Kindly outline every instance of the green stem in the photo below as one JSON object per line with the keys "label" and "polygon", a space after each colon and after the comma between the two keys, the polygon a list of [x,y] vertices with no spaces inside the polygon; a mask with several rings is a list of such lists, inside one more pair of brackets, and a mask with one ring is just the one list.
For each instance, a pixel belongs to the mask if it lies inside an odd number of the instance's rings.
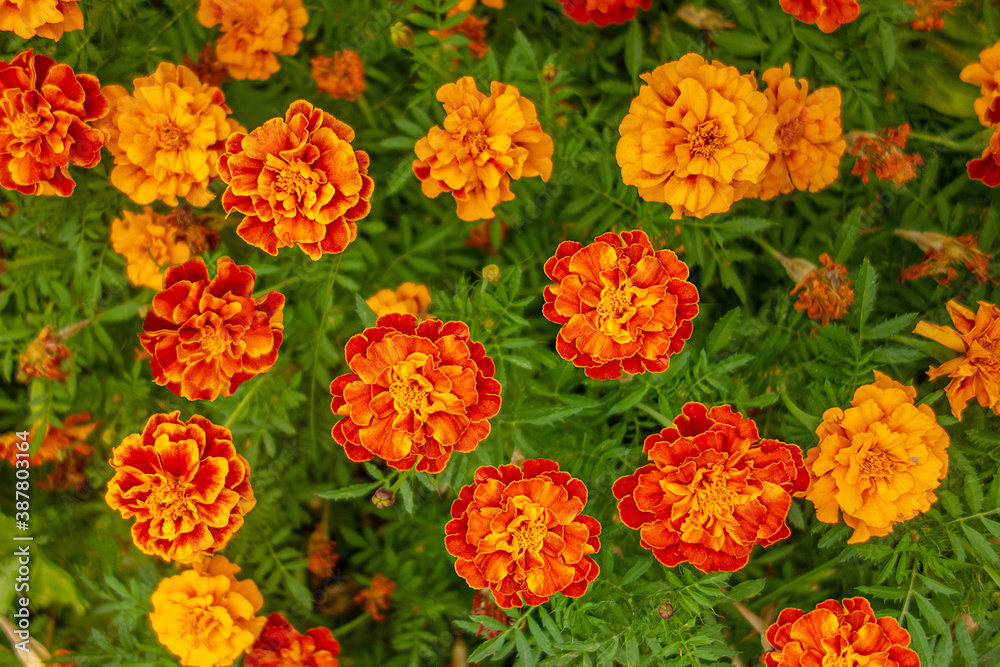
{"label": "green stem", "polygon": [[331,264],[323,306],[320,316],[319,330],[317,336],[313,359],[309,393],[309,418],[310,434],[314,445],[312,452],[319,452],[316,430],[316,416],[315,401],[317,376],[319,369],[319,353],[326,328],[333,295],[334,285],[341,263],[343,255],[339,254],[336,264]]}
{"label": "green stem", "polygon": [[913,567],[906,597],[897,622],[902,626],[905,624],[905,616],[913,594],[915,579],[917,572],[917,564],[915,563]]}
{"label": "green stem", "polygon": [[802,582],[806,581],[834,565],[839,561],[840,555],[822,564],[786,583],[768,594],[757,599],[755,602],[762,605],[775,598],[787,590],[796,589]]}
{"label": "green stem", "polygon": [[331,632],[335,638],[339,638],[366,620],[372,615],[368,612],[364,612],[350,621],[338,627]]}
{"label": "green stem", "polygon": [[241,413],[250,400],[259,390],[266,380],[263,380],[258,382],[246,392],[241,400],[225,423],[223,428],[230,429],[237,416]]}
{"label": "green stem", "polygon": [[959,518],[945,523],[944,525],[948,525],[959,522],[965,521],[984,516],[1000,513],[1000,508],[995,509],[968,516]]}
{"label": "green stem", "polygon": [[908,134],[908,138],[926,142],[943,146],[959,151],[963,152],[972,150],[973,148],[969,141],[961,142],[957,142],[949,139],[912,131]]}

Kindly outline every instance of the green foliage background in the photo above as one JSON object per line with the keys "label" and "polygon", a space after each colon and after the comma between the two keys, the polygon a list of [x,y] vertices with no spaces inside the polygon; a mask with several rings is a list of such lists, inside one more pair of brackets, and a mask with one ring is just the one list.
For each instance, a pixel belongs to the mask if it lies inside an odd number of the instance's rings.
{"label": "green foliage background", "polygon": [[[967,178],[965,165],[989,140],[971,110],[978,90],[958,80],[959,69],[998,39],[1000,12],[989,0],[963,1],[943,32],[912,32],[912,8],[900,0],[863,0],[861,18],[828,35],[783,13],[776,0],[696,2],[719,10],[739,27],[708,38],[672,17],[679,3],[660,0],[625,27],[576,26],[552,0],[475,11],[490,18],[488,57],[472,60],[461,36],[442,43],[428,35],[454,1],[312,0],[301,50],[266,82],[228,82],[223,87],[236,119],[251,129],[304,97],[356,128],[355,148],[370,152],[376,185],[372,212],[345,253],[315,262],[293,248],[272,258],[240,241],[230,219],[209,265],[223,253],[255,268],[261,293],[274,288],[286,295],[285,338],[275,369],[243,385],[233,397],[194,404],[152,383],[147,362],[136,362],[141,313],[154,291],[132,287],[108,241],[109,221],[135,205],[109,183],[110,156],[93,170],[73,170],[79,185],[70,199],[0,195],[18,208],[0,223],[5,270],[0,277],[0,433],[87,410],[103,424],[91,440],[98,450],[81,492],[33,492],[32,517],[37,553],[32,582],[33,634],[49,647],[75,649],[79,665],[171,665],[176,660],[158,644],[145,616],[155,584],[176,571],[131,547],[129,525],[103,503],[110,450],[155,412],[199,413],[230,428],[250,464],[258,504],[224,553],[262,588],[266,612],[283,611],[298,628],[329,625],[343,645],[342,665],[444,665],[458,643],[492,665],[750,665],[761,655],[760,639],[732,604],[737,600],[759,614],[862,594],[905,625],[925,666],[996,665],[1000,660],[1000,487],[998,418],[973,404],[960,425],[950,416],[940,383],[927,383],[925,370],[950,355],[943,347],[909,334],[918,318],[946,324],[945,301],[997,301],[998,287],[961,276],[945,288],[928,278],[900,285],[895,277],[922,253],[891,232],[899,227],[979,236],[982,249],[997,252],[1000,211],[995,192]],[[844,406],[875,367],[917,388],[951,435],[951,471],[932,510],[879,539],[848,547],[846,527],[817,523],[811,504],[796,499],[789,516],[793,537],[753,556],[744,571],[703,576],[690,566],[663,568],[614,517],[613,481],[643,463],[641,440],[669,423],[687,400],[730,404],[754,416],[763,435],[812,448],[819,416],[830,406]],[[638,87],[638,75],[693,51],[755,73],[787,62],[815,88],[835,84],[843,90],[845,131],[912,124],[911,146],[927,164],[901,189],[884,183],[861,184],[845,157],[840,180],[821,193],[740,202],[728,213],[680,223],[678,237],[667,206],[643,202],[622,181],[614,156],[618,125]],[[329,382],[344,371],[343,344],[365,325],[357,299],[408,280],[431,286],[436,316],[466,321],[496,361],[505,402],[488,439],[471,455],[456,455],[440,476],[413,475],[399,489],[396,506],[380,511],[367,499],[384,471],[350,463],[330,435]],[[523,610],[500,638],[483,644],[468,617],[473,591],[456,575],[442,539],[451,501],[478,465],[508,463],[516,447],[524,456],[553,458],[591,489],[587,512],[602,522],[601,575],[580,600],[557,597],[541,608]],[[702,300],[694,335],[666,373],[595,382],[553,352],[556,327],[541,316],[542,265],[562,239],[588,242],[603,231],[641,228],[671,247],[682,245]],[[457,219],[451,198],[426,199],[410,169],[414,141],[444,118],[435,90],[462,75],[514,84],[537,105],[542,126],[556,141],[553,177],[515,182],[516,199],[496,210],[510,231],[494,256],[463,245],[471,224]],[[196,53],[217,33],[197,24],[195,0],[94,0],[82,3],[87,26],[59,42],[2,37],[5,61],[28,46],[130,91],[132,79]],[[849,316],[811,336],[814,323],[792,308],[791,281],[758,241],[813,262],[824,251],[850,267],[857,295]],[[65,326],[86,318],[91,323],[70,339],[73,373],[65,385],[48,379],[19,385],[11,377],[19,353],[44,325]],[[333,100],[316,89],[308,58],[343,48],[358,50],[366,66],[368,90],[357,103]],[[306,572],[306,544],[325,502],[341,559],[333,580],[319,583]],[[391,610],[381,623],[362,616],[350,598],[378,571],[398,581]],[[412,50],[393,47],[389,27],[409,16],[416,38]],[[11,544],[13,499],[3,491],[0,543]],[[0,566],[0,610],[9,608],[14,567]],[[494,285],[480,279],[483,265],[497,263],[504,277]],[[12,469],[2,468],[0,488],[13,489]],[[0,664],[17,664],[10,651],[0,647]],[[665,601],[675,612],[665,621],[656,610]],[[553,82],[541,76],[547,63],[559,71]]]}

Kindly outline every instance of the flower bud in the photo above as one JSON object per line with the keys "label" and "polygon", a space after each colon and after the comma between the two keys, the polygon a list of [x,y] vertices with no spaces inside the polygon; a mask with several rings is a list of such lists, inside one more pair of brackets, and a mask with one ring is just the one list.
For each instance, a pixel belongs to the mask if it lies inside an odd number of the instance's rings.
{"label": "flower bud", "polygon": [[495,264],[491,264],[484,267],[482,273],[483,279],[491,283],[495,283],[499,281],[501,277],[501,272],[499,267]]}
{"label": "flower bud", "polygon": [[664,602],[660,604],[657,611],[662,619],[666,620],[671,618],[674,614],[674,610],[672,606],[669,602],[664,601]]}
{"label": "flower bud", "polygon": [[380,509],[386,509],[394,504],[394,494],[389,488],[379,488],[372,497],[371,500],[376,507]]}
{"label": "flower bud", "polygon": [[414,34],[411,28],[401,22],[398,22],[390,27],[390,31],[391,39],[394,45],[398,48],[409,48],[413,43]]}
{"label": "flower bud", "polygon": [[545,81],[550,83],[554,81],[558,73],[558,70],[554,63],[547,63],[543,66],[542,73],[542,77]]}

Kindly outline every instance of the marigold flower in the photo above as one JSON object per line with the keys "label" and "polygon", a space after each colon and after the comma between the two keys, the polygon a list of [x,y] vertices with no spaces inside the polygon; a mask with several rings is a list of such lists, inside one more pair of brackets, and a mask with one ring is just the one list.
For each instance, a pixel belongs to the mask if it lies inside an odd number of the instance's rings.
{"label": "marigold flower", "polygon": [[909,123],[895,128],[887,128],[875,134],[869,132],[855,131],[847,134],[845,138],[848,144],[852,146],[849,153],[857,158],[852,174],[861,178],[864,183],[869,183],[869,170],[880,180],[888,180],[898,187],[916,176],[916,166],[922,165],[923,161],[919,153],[909,155],[903,152],[906,145],[906,137],[910,129]]}
{"label": "marigold flower", "polygon": [[436,30],[427,31],[433,36],[443,40],[454,34],[465,36],[469,41],[468,47],[474,57],[481,59],[486,55],[488,48],[485,39],[485,29],[489,21],[470,14],[463,19],[458,25],[440,31]]}
{"label": "marigold flower", "polygon": [[339,643],[328,628],[314,628],[300,635],[283,615],[273,612],[267,619],[262,632],[248,651],[244,661],[244,667],[338,667]]}
{"label": "marigold flower", "polygon": [[840,159],[847,146],[841,135],[841,93],[838,87],[825,87],[810,93],[807,79],[792,79],[790,64],[783,67],[766,70],[762,77],[768,87],[763,91],[768,100],[769,112],[776,116],[779,125],[775,135],[778,151],[771,156],[763,178],[751,192],[765,200],[796,190],[820,191],[838,179]]}
{"label": "marigold flower", "polygon": [[0,0],[0,31],[11,31],[25,40],[37,36],[59,41],[65,32],[79,30],[84,27],[83,15],[77,0]]}
{"label": "marigold flower", "polygon": [[[494,219],[486,219],[469,230],[469,236],[464,242],[464,246],[478,248],[482,253],[496,254],[497,250],[493,245],[492,238],[492,227],[494,223]],[[507,237],[508,225],[501,221],[500,224],[500,239],[501,243]]]}
{"label": "marigold flower", "polygon": [[760,659],[766,667],[798,667],[802,665],[866,665],[872,667],[919,667],[920,663],[917,653],[909,648],[910,636],[893,617],[876,617],[868,601],[863,597],[847,598],[840,602],[831,599],[819,604],[814,610],[807,613],[795,608],[785,608],[766,632],[766,638],[774,650],[764,654]]}
{"label": "marigold flower", "polygon": [[274,290],[257,299],[252,298],[257,275],[250,266],[240,266],[228,257],[218,258],[216,276],[210,280],[205,262],[198,257],[166,270],[162,291],[153,297],[152,306],[143,321],[143,332],[139,336],[143,349],[152,356],[150,363],[154,381],[177,395],[193,400],[215,400],[219,395],[230,396],[244,382],[261,373],[268,372],[275,363],[282,340],[284,296]]}
{"label": "marigold flower", "polygon": [[426,286],[405,281],[394,290],[388,289],[382,289],[373,296],[367,299],[366,303],[375,313],[379,317],[393,313],[416,315],[421,320],[429,319],[433,316],[428,315],[427,310],[431,302],[431,296]]}
{"label": "marigold flower", "polygon": [[[76,490],[82,488],[86,481],[85,469],[95,449],[85,441],[101,425],[100,421],[90,422],[90,412],[84,412],[79,414],[67,416],[63,421],[62,428],[47,423],[42,445],[28,460],[32,468],[50,463],[55,464],[44,480],[39,480],[36,485],[42,490],[72,489]],[[0,458],[15,466],[18,459],[16,454],[24,453],[16,444],[24,441],[15,433],[0,434]],[[29,428],[27,441],[31,442],[34,438],[38,425]]]}
{"label": "marigold flower", "polygon": [[939,233],[904,229],[898,229],[893,232],[899,236],[915,243],[925,252],[922,262],[904,269],[899,278],[900,281],[910,280],[925,276],[935,276],[939,284],[946,285],[958,275],[954,265],[962,264],[983,283],[989,280],[995,282],[989,272],[989,259],[993,256],[978,249],[978,238],[974,235],[951,237]]}
{"label": "marigold flower", "polygon": [[245,216],[236,231],[243,240],[275,256],[279,248],[296,245],[315,261],[324,254],[342,252],[357,236],[357,222],[370,213],[374,180],[368,175],[369,157],[366,152],[353,150],[354,130],[328,113],[303,100],[290,104],[284,118],[273,118],[249,133],[238,132],[231,135],[219,160],[219,175],[228,185],[221,199],[227,214],[237,211]]}
{"label": "marigold flower", "polygon": [[755,545],[767,547],[792,534],[785,522],[793,494],[805,491],[810,481],[798,446],[771,439],[761,440],[755,423],[726,405],[709,408],[701,403],[686,403],[672,426],[646,438],[643,448],[651,463],[616,481],[613,490],[623,524],[640,532],[642,545],[667,567],[689,562],[703,572],[732,571],[744,568]]}
{"label": "marigold flower", "polygon": [[600,522],[581,513],[586,505],[588,491],[583,482],[562,471],[556,462],[546,459],[527,459],[521,468],[514,465],[484,466],[477,469],[473,483],[463,487],[451,508],[452,519],[446,525],[446,549],[457,558],[456,571],[473,589],[489,588],[501,608],[541,605],[558,592],[569,597],[580,597],[599,574],[599,566],[590,556],[600,549]]}
{"label": "marigold flower", "polygon": [[582,24],[593,23],[601,28],[613,23],[618,24],[625,23],[633,19],[639,7],[645,10],[649,9],[652,0],[559,0],[563,7],[564,12],[577,23]]}
{"label": "marigold flower", "polygon": [[254,615],[263,607],[263,599],[253,580],[238,581],[234,575],[242,569],[223,556],[217,555],[177,575],[163,579],[151,597],[153,611],[149,614],[152,626],[161,644],[179,658],[180,665],[187,667],[228,667],[251,645],[266,623],[265,617]]}
{"label": "marigold flower", "polygon": [[[58,649],[53,653],[53,657],[59,657],[64,656],[71,655],[75,652],[64,649]],[[77,667],[75,661],[71,662],[63,662],[57,663],[63,667]]]}
{"label": "marigold flower", "polygon": [[1000,95],[1000,41],[992,46],[981,51],[979,55],[979,62],[972,63],[964,67],[960,74],[960,79],[967,83],[980,86],[981,97],[974,102],[974,109],[982,124],[988,128],[998,123],[997,117],[990,118],[988,113],[995,101]]}
{"label": "marigold flower", "polygon": [[52,334],[54,326],[50,325],[43,328],[36,338],[30,342],[19,358],[18,381],[27,382],[34,377],[53,379],[64,383],[69,374],[69,369],[63,367],[63,363],[71,360],[71,353],[64,343],[66,337],[62,331]]}
{"label": "marigold flower", "polygon": [[804,23],[814,24],[824,32],[829,33],[834,31],[841,25],[855,20],[860,15],[860,6],[857,0],[780,0],[780,5],[782,9]]}
{"label": "marigold flower", "polygon": [[226,65],[230,75],[235,79],[265,80],[281,68],[276,55],[295,55],[304,36],[302,29],[308,21],[308,14],[301,0],[201,0],[197,16],[199,23],[206,28],[220,23],[221,34],[216,43],[216,52],[218,60]]}
{"label": "marigold flower", "polygon": [[912,30],[939,30],[944,28],[945,20],[941,15],[946,11],[953,15],[952,8],[957,5],[959,0],[906,0],[906,4],[913,6],[915,16],[911,21]]}
{"label": "marigold flower", "polygon": [[328,540],[328,532],[325,528],[325,523],[317,525],[309,540],[307,553],[309,558],[307,569],[315,575],[324,579],[331,577],[340,557],[336,550],[336,541]]}
{"label": "marigold flower", "polygon": [[356,603],[364,603],[365,611],[370,614],[374,620],[379,621],[384,619],[382,612],[391,606],[391,596],[397,584],[382,573],[378,573],[371,579],[369,587],[364,589],[356,595],[354,599]]}
{"label": "marigold flower", "polygon": [[452,452],[471,452],[490,433],[489,419],[498,414],[501,404],[501,384],[494,379],[495,367],[482,344],[469,339],[469,328],[463,322],[430,320],[418,324],[415,315],[391,314],[378,318],[376,325],[351,338],[345,348],[345,358],[351,372],[340,376],[331,383],[333,414],[344,416],[332,429],[332,436],[352,461],[363,462],[378,456],[396,469],[435,473],[443,470]]}
{"label": "marigold flower", "polygon": [[114,451],[110,463],[116,475],[109,481],[105,501],[125,519],[136,518],[131,530],[133,541],[142,552],[169,561],[190,562],[223,549],[244,521],[244,515],[257,504],[249,481],[250,467],[246,459],[236,452],[230,430],[195,414],[186,422],[179,418],[179,410],[168,414],[156,414],[149,418],[141,434],[129,434]]}
{"label": "marigold flower", "polygon": [[617,379],[623,371],[632,374],[666,371],[669,366],[670,356],[681,351],[693,330],[692,321],[697,314],[699,294],[696,287],[688,281],[689,269],[671,250],[654,251],[647,235],[641,231],[626,231],[619,235],[609,232],[599,236],[587,247],[575,241],[564,241],[544,266],[545,274],[557,284],[545,287],[543,315],[549,320],[562,326],[556,340],[556,350],[563,358],[584,369],[588,377],[596,379]]}
{"label": "marigold flower", "polygon": [[790,259],[777,253],[773,253],[783,265],[791,278],[798,282],[789,294],[794,295],[798,292],[798,299],[794,306],[797,311],[805,310],[810,318],[821,321],[822,326],[826,326],[831,319],[839,319],[845,315],[853,301],[854,295],[851,281],[847,276],[847,267],[837,263],[826,253],[819,256],[823,266],[822,270],[807,260],[799,258]]}
{"label": "marigold flower", "polygon": [[451,193],[457,204],[457,214],[463,220],[470,221],[494,217],[494,207],[501,202],[512,200],[514,196],[509,187],[510,180],[539,175],[543,181],[548,181],[552,168],[553,143],[551,137],[541,129],[534,104],[522,96],[516,87],[493,81],[489,97],[477,90],[473,77],[463,77],[457,82],[443,85],[437,92],[437,99],[442,102],[447,115],[443,128],[436,126],[415,144],[417,159],[413,163],[414,174],[420,179],[423,193],[433,199],[443,192]]}
{"label": "marigold flower", "polygon": [[220,88],[203,84],[188,67],[163,62],[152,75],[134,79],[132,96],[121,86],[109,85],[103,89],[113,106],[105,126],[112,134],[108,147],[114,157],[115,166],[111,173],[111,182],[138,204],[148,204],[158,199],[171,206],[178,206],[178,197],[184,197],[191,206],[205,206],[215,197],[206,187],[218,173],[216,165],[229,135],[241,127],[227,116],[231,111]]}
{"label": "marigold flower", "polygon": [[[91,123],[108,115],[109,103],[101,91],[98,79],[90,74],[76,74],[71,67],[29,49],[15,56],[9,63],[0,59],[0,186],[26,194],[69,196],[75,188],[75,182],[69,174],[69,165],[92,168],[100,161],[100,150],[108,142],[108,133]],[[2,24],[4,6],[11,4],[6,0],[0,0],[0,24]],[[24,9],[40,3],[35,0],[19,3]]]}
{"label": "marigold flower", "polygon": [[845,523],[855,530],[848,544],[864,542],[873,536],[885,536],[891,532],[895,523],[908,520],[927,510],[937,498],[933,491],[947,474],[949,436],[937,422],[933,410],[927,405],[915,405],[916,391],[875,370],[875,382],[858,388],[847,411],[837,407],[827,410],[816,432],[820,439],[819,445],[809,451],[805,462],[813,478],[805,497],[815,504],[819,521],[837,524],[842,510]]}
{"label": "marigold flower", "polygon": [[687,215],[699,218],[729,210],[733,203],[744,197],[762,177],[770,156],[777,148],[774,136],[778,121],[768,110],[768,98],[757,90],[756,79],[718,61],[708,62],[700,55],[691,53],[676,61],[664,64],[641,77],[645,82],[619,127],[621,139],[617,145],[616,156],[625,185],[635,185],[644,200],[667,203],[673,208],[673,220]]}
{"label": "marigold flower", "polygon": [[183,65],[192,71],[202,83],[211,86],[219,86],[230,78],[225,64],[221,63],[216,56],[213,42],[208,42],[198,54],[196,64],[187,54],[183,58]]}
{"label": "marigold flower", "polygon": [[[456,7],[449,12],[449,16],[461,12],[467,12],[472,10],[477,4],[477,0],[460,0]],[[482,5],[496,9],[504,9],[506,0],[482,0]]]}
{"label": "marigold flower", "polygon": [[180,264],[188,260],[191,255],[191,249],[185,242],[175,240],[178,229],[171,217],[158,214],[150,207],[146,206],[141,214],[123,210],[122,217],[113,220],[110,229],[110,238],[113,250],[126,258],[126,275],[133,285],[153,288],[158,290],[162,285],[164,267]]}
{"label": "marigold flower", "polygon": [[931,339],[957,352],[958,356],[937,367],[930,367],[928,377],[933,380],[946,375],[951,381],[945,389],[954,417],[961,421],[963,412],[970,400],[974,398],[984,407],[1000,415],[1000,360],[993,352],[1000,340],[1000,307],[980,300],[976,314],[952,299],[946,305],[954,327],[932,324],[922,321],[917,323],[914,333]]}
{"label": "marigold flower", "polygon": [[[967,164],[967,171],[970,178],[982,182],[989,187],[994,188],[1000,186],[1000,124],[995,130],[988,145],[984,150],[980,158],[971,160]],[[1000,104],[994,101],[994,106],[1000,113]]]}
{"label": "marigold flower", "polygon": [[311,59],[312,75],[320,90],[324,91],[336,99],[344,99],[350,101],[354,101],[357,95],[366,89],[364,78],[365,72],[363,63],[359,55],[350,49],[344,49],[335,53],[332,57],[320,55]]}
{"label": "marigold flower", "polygon": [[[470,614],[474,616],[487,616],[502,623],[505,626],[509,626],[510,619],[495,602],[489,594],[489,587],[476,591],[473,602]],[[502,631],[490,629],[481,624],[477,630],[476,636],[482,636],[488,640],[500,635]]]}

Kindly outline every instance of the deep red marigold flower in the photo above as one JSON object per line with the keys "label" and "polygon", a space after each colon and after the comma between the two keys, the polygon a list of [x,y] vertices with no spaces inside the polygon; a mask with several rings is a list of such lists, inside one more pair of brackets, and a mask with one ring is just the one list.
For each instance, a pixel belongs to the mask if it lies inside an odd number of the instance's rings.
{"label": "deep red marigold flower", "polygon": [[273,612],[268,618],[260,634],[248,651],[244,661],[244,667],[338,667],[339,643],[328,628],[314,628],[300,635],[282,614]]}
{"label": "deep red marigold flower", "polygon": [[336,99],[354,100],[358,94],[366,90],[364,78],[365,72],[363,63],[360,57],[356,52],[349,49],[344,49],[335,53],[332,57],[320,55],[311,59],[312,75],[319,88]]}
{"label": "deep red marigold flower", "polygon": [[855,20],[860,15],[860,6],[857,0],[780,0],[780,5],[783,10],[803,22],[817,25],[824,33],[829,33],[835,30],[841,25]]}
{"label": "deep red marigold flower", "polygon": [[250,266],[240,266],[227,256],[218,259],[216,276],[210,280],[205,262],[198,257],[166,270],[161,292],[154,296],[152,305],[143,322],[143,332],[139,336],[144,350],[152,356],[150,362],[154,381],[177,395],[193,400],[215,400],[219,395],[230,396],[244,382],[261,373],[268,372],[275,363],[282,340],[284,296],[274,290],[257,299],[252,298],[257,275]]}
{"label": "deep red marigold flower", "polygon": [[473,484],[464,486],[451,508],[452,519],[446,525],[446,549],[457,558],[456,571],[474,589],[489,587],[501,608],[541,605],[558,592],[569,597],[580,597],[599,574],[599,565],[589,556],[599,551],[601,526],[597,520],[581,513],[586,505],[588,491],[583,482],[562,471],[556,462],[545,459],[527,459],[521,468],[514,465],[484,466],[477,469]]}
{"label": "deep red marigold flower", "polygon": [[19,358],[18,381],[27,382],[34,377],[54,379],[64,383],[69,374],[69,370],[63,367],[63,363],[71,360],[71,353],[64,343],[66,337],[63,331],[52,334],[54,326],[50,325],[43,328],[36,338],[29,343]]}
{"label": "deep red marigold flower", "polygon": [[156,414],[150,417],[141,433],[128,435],[114,451],[110,463],[116,473],[109,482],[105,500],[112,509],[119,511],[124,519],[137,518],[131,529],[133,541],[143,553],[160,557],[166,561],[192,562],[224,548],[232,536],[243,524],[245,515],[257,504],[249,481],[250,467],[246,459],[236,452],[230,430],[196,414],[186,422],[181,420],[179,410],[168,414]]}
{"label": "deep red marigold flower", "polygon": [[945,20],[941,15],[946,12],[953,14],[952,8],[958,4],[959,0],[906,0],[906,4],[913,6],[915,15],[911,22],[912,30],[939,30],[944,28]]}
{"label": "deep red marigold flower", "polygon": [[645,10],[649,9],[652,0],[559,0],[567,16],[580,24],[593,23],[601,27],[611,24],[621,24],[633,19],[639,7]]}
{"label": "deep red marigold flower", "polygon": [[[14,57],[10,63],[0,60],[0,186],[26,194],[70,196],[76,185],[68,170],[70,165],[89,168],[100,162],[100,150],[108,141],[108,134],[103,130],[88,124],[108,115],[109,104],[102,93],[98,79],[90,74],[76,74],[71,67],[28,49]],[[0,22],[3,15],[0,6]]]}
{"label": "deep red marigold flower", "polygon": [[77,0],[0,0],[0,31],[12,31],[19,37],[26,39],[38,36],[59,41],[65,32],[83,29],[84,24],[83,15]]}
{"label": "deep red marigold flower", "polygon": [[616,481],[613,490],[623,524],[640,532],[641,544],[667,567],[689,562],[703,572],[734,571],[745,566],[755,545],[767,547],[791,535],[785,521],[793,494],[807,490],[809,479],[799,447],[771,439],[761,440],[755,423],[726,405],[709,408],[701,403],[686,403],[672,426],[646,438],[643,449],[651,463]]}
{"label": "deep red marigold flower", "polygon": [[374,620],[379,621],[384,619],[382,612],[391,606],[391,596],[396,587],[396,583],[380,572],[371,579],[369,587],[364,589],[356,595],[354,599],[356,603],[364,604],[366,613],[370,613]]}
{"label": "deep red marigold flower", "polygon": [[443,470],[452,452],[471,452],[490,432],[489,419],[498,414],[501,404],[501,384],[494,379],[495,367],[482,344],[469,339],[469,327],[462,322],[429,320],[417,324],[416,316],[406,314],[388,314],[377,319],[376,326],[350,338],[344,350],[350,372],[331,382],[332,412],[344,416],[332,429],[333,438],[342,445],[351,461],[362,462],[377,456],[399,471],[415,467],[420,472],[436,473]]}
{"label": "deep red marigold flower", "polygon": [[922,261],[903,270],[899,277],[900,281],[910,280],[926,276],[934,276],[939,284],[946,285],[957,276],[956,265],[963,265],[983,283],[989,280],[996,283],[989,272],[989,259],[993,256],[978,249],[978,238],[974,235],[951,237],[933,232],[902,229],[896,229],[894,234],[916,243],[925,253]]}
{"label": "deep red marigold flower", "polygon": [[857,158],[852,174],[861,178],[864,183],[869,183],[869,172],[874,173],[879,180],[889,180],[898,187],[916,176],[916,167],[924,163],[919,153],[907,154],[903,152],[906,146],[906,138],[910,128],[908,123],[895,128],[887,128],[876,133],[857,131],[849,133],[845,136],[846,143],[851,146],[849,153]]}
{"label": "deep red marigold flower", "polygon": [[605,233],[586,246],[574,241],[564,241],[544,266],[545,274],[557,284],[545,287],[543,313],[549,321],[562,325],[556,341],[556,350],[564,358],[585,369],[587,376],[596,379],[616,379],[623,371],[633,374],[667,371],[670,356],[680,352],[693,330],[692,321],[698,312],[698,290],[688,280],[689,268],[670,250],[654,250],[647,235],[641,231],[626,231],[621,234]]}
{"label": "deep red marigold flower", "polygon": [[[984,150],[980,158],[974,159],[967,163],[967,171],[970,178],[981,181],[986,186],[993,188],[1000,186],[1000,125],[997,125],[989,143]],[[1000,100],[994,103],[993,108],[1000,111]]]}
{"label": "deep red marigold flower", "polygon": [[201,0],[197,15],[199,23],[206,28],[220,23],[221,34],[216,43],[216,52],[218,60],[226,65],[230,75],[235,79],[265,80],[281,68],[276,55],[295,55],[305,34],[302,29],[308,21],[308,14],[301,0]]}
{"label": "deep red marigold flower", "polygon": [[[95,449],[85,441],[100,426],[101,422],[90,422],[90,412],[84,412],[80,414],[67,416],[63,421],[62,428],[47,423],[43,441],[37,452],[28,459],[30,466],[36,467],[51,463],[55,464],[44,480],[37,481],[38,487],[45,490],[62,489],[81,489],[87,480],[85,470]],[[17,453],[26,453],[18,446],[23,440],[14,432],[0,435],[0,460],[5,460],[14,467],[18,460]],[[40,424],[29,428],[27,441],[32,442]]]}
{"label": "deep red marigold flower", "polygon": [[761,659],[766,667],[783,667],[851,665],[865,665],[869,667],[920,667],[920,661],[916,652],[908,648],[911,636],[891,617],[876,617],[868,601],[860,596],[841,601],[827,600],[808,613],[794,608],[784,609],[766,632],[766,638],[774,650],[764,654]]}
{"label": "deep red marigold flower", "polygon": [[303,99],[290,104],[284,118],[273,118],[248,134],[240,132],[230,135],[226,143],[226,152],[219,158],[219,174],[228,185],[221,199],[227,214],[237,211],[245,216],[236,231],[244,241],[275,256],[280,248],[296,245],[315,261],[324,254],[342,252],[357,236],[357,221],[369,214],[374,182],[368,175],[369,157],[366,152],[353,150],[354,129]]}

